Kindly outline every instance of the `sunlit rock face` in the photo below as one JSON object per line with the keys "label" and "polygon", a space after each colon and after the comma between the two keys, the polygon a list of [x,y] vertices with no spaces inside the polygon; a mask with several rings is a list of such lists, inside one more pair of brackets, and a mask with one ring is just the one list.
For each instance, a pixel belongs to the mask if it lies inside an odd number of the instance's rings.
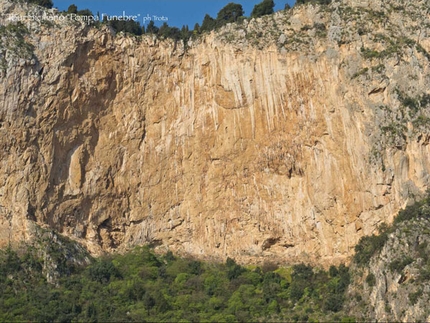
{"label": "sunlit rock face", "polygon": [[[93,254],[125,250],[136,245],[152,243],[160,250],[169,250],[202,258],[223,259],[229,256],[242,263],[270,261],[289,263],[302,261],[327,265],[347,261],[360,237],[375,231],[379,223],[390,222],[398,210],[428,189],[430,168],[429,125],[429,19],[424,2],[395,9],[395,4],[380,3],[378,9],[346,2],[323,7],[303,6],[221,29],[184,44],[147,35],[140,38],[115,34],[105,27],[93,28],[69,21],[54,24],[26,22],[29,33],[24,35],[25,42],[34,46],[24,51],[14,37],[2,31],[2,43],[14,44],[1,51],[0,114],[0,240],[2,244],[30,239],[34,222],[54,229],[84,244]],[[0,1],[2,13],[36,11],[41,9]]]}

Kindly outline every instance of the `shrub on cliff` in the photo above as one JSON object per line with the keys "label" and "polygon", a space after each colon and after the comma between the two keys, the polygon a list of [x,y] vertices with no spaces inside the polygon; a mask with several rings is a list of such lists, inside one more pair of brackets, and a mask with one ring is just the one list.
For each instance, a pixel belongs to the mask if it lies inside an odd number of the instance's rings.
{"label": "shrub on cliff", "polygon": [[52,0],[28,0],[29,3],[33,3],[49,9],[51,9],[53,7],[53,3]]}
{"label": "shrub on cliff", "polygon": [[408,220],[420,218],[420,217],[425,218],[430,218],[430,193],[426,198],[419,202],[417,202],[410,206],[399,212],[398,216],[394,219],[394,223],[395,225]]}
{"label": "shrub on cliff", "polygon": [[52,0],[11,0],[14,2],[23,2],[35,4],[46,8],[51,9],[53,7],[53,3]]}
{"label": "shrub on cliff", "polygon": [[388,239],[388,233],[383,231],[378,235],[364,236],[360,238],[359,243],[355,246],[355,250],[354,261],[360,265],[364,265],[368,264],[370,260],[373,255],[381,250],[385,243]]}
{"label": "shrub on cliff", "polygon": [[108,23],[116,32],[124,32],[129,33],[135,35],[141,35],[144,31],[142,27],[141,27],[139,23],[131,20],[125,21],[113,20]]}
{"label": "shrub on cliff", "polygon": [[331,3],[331,0],[297,0],[296,3],[296,5],[305,4],[309,3],[314,4],[327,5]]}

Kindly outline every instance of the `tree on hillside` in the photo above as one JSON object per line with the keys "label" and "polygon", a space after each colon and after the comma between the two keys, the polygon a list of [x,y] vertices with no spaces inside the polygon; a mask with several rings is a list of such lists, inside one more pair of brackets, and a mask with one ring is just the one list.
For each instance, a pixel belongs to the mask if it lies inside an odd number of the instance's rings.
{"label": "tree on hillside", "polygon": [[[176,41],[180,40],[182,37],[181,31],[179,28],[175,27],[170,27],[165,21],[161,27],[160,27],[158,32],[158,36],[161,36],[165,38],[170,38]],[[188,28],[183,27],[184,33]]]}
{"label": "tree on hillside", "polygon": [[220,27],[228,23],[232,23],[237,21],[240,16],[241,18],[244,14],[244,11],[242,5],[234,3],[229,3],[223,8],[219,11],[216,20],[216,27]]}
{"label": "tree on hillside", "polygon": [[87,9],[85,9],[77,11],[77,14],[81,16],[93,16],[93,14],[91,10]]}
{"label": "tree on hillside", "polygon": [[253,10],[251,14],[251,17],[255,18],[260,17],[266,15],[272,14],[274,13],[274,9],[273,9],[275,5],[274,0],[263,0],[262,2],[254,6]]}
{"label": "tree on hillside", "polygon": [[181,38],[181,32],[179,28],[175,27],[171,27],[170,30],[170,32],[168,36],[169,37],[176,41],[180,40]]}
{"label": "tree on hillside", "polygon": [[165,21],[159,29],[158,35],[164,37],[164,38],[168,38],[170,33],[170,29],[171,29]]}
{"label": "tree on hillside", "polygon": [[200,33],[200,26],[197,22],[194,26],[193,33],[195,35],[199,33]]}
{"label": "tree on hillside", "polygon": [[180,40],[181,38],[184,42],[184,44],[186,44],[191,36],[192,33],[189,30],[189,29],[188,25],[183,25],[180,32]]}
{"label": "tree on hillside", "polygon": [[[139,22],[138,22],[131,20],[126,20],[128,21],[122,20],[111,20],[107,22],[109,26],[113,28],[116,32],[123,32],[132,34],[137,35],[141,35],[144,33],[144,29],[140,26]],[[82,11],[78,11],[78,14],[81,14]]]}
{"label": "tree on hillside", "polygon": [[213,18],[208,14],[206,14],[204,18],[200,29],[202,33],[203,32],[206,31],[210,31],[214,29],[215,27],[215,19]]}
{"label": "tree on hillside", "polygon": [[74,4],[72,4],[68,7],[67,12],[67,13],[74,14],[75,14],[79,11],[76,9],[78,9],[76,5]]}
{"label": "tree on hillside", "polygon": [[146,29],[146,32],[152,34],[158,34],[159,30],[160,29],[156,26],[155,25],[154,21],[151,20],[148,25]]}

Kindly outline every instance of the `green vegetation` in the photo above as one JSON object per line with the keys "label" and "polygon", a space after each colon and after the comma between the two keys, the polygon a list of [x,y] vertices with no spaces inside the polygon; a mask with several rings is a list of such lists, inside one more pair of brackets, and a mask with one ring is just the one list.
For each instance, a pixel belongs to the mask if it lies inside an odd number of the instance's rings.
{"label": "green vegetation", "polygon": [[413,97],[407,95],[401,91],[397,89],[396,92],[400,102],[402,108],[406,110],[408,115],[412,122],[414,128],[423,130],[427,130],[430,125],[430,118],[427,111],[430,106],[430,94],[425,93],[419,96]]}
{"label": "green vegetation", "polygon": [[327,272],[302,264],[287,268],[277,268],[272,264],[248,269],[239,265],[232,259],[228,258],[225,264],[205,263],[191,259],[177,258],[170,252],[163,256],[157,256],[147,247],[140,247],[126,254],[98,259],[88,266],[74,266],[72,270],[63,270],[56,284],[47,283],[47,277],[53,274],[46,271],[46,257],[34,248],[24,248],[17,252],[9,248],[0,252],[0,321],[59,321],[63,322],[80,321],[137,321],[141,322],[168,321],[199,322],[203,321],[222,322],[278,321],[329,320],[335,319],[334,313],[341,313],[345,292],[350,280],[348,268],[342,265],[338,268],[333,266]]}
{"label": "green vegetation", "polygon": [[141,35],[144,33],[144,29],[142,28],[138,22],[131,20],[124,21],[122,20],[111,20],[107,22],[107,25],[114,29],[117,32],[123,32],[135,35]]}
{"label": "green vegetation", "polygon": [[274,12],[273,7],[274,9],[275,4],[273,0],[263,0],[262,2],[254,6],[253,10],[251,13],[251,17],[254,18],[261,17],[261,16],[273,14]]}
{"label": "green vegetation", "polygon": [[316,32],[315,33],[316,36],[322,38],[326,37],[327,33],[327,30],[325,24],[321,23],[314,23],[313,28],[314,28]]}
{"label": "green vegetation", "polygon": [[398,140],[405,140],[406,138],[404,134],[407,130],[407,129],[406,125],[400,122],[392,122],[387,125],[381,127],[381,132],[386,135],[387,135],[390,140],[393,144]]}
{"label": "green vegetation", "polygon": [[422,109],[430,106],[430,94],[424,94],[420,96],[414,98],[409,96],[397,89],[396,92],[398,96],[400,102],[402,106],[408,109],[409,113],[410,116],[413,117]]}
{"label": "green vegetation", "polygon": [[[430,94],[426,93],[422,93],[414,95],[409,92],[407,93],[395,87],[393,95],[398,97],[399,105],[389,106],[378,106],[381,117],[379,127],[380,131],[378,139],[372,151],[379,150],[389,147],[399,149],[403,149],[410,140],[420,140],[424,134],[429,134],[430,124],[430,116],[429,112],[430,104]],[[379,73],[383,74],[385,70],[383,64],[377,64],[371,67],[371,73]],[[362,75],[371,76],[367,67],[351,76],[354,78]],[[369,158],[375,162],[379,163],[383,166],[384,162],[380,153]],[[413,124],[413,130],[409,131],[408,124]]]}
{"label": "green vegetation", "polygon": [[379,64],[376,66],[372,66],[371,68],[372,72],[381,73],[384,71],[385,71],[385,65],[383,64]]}
{"label": "green vegetation", "polygon": [[411,293],[408,295],[411,305],[415,305],[419,299],[423,294],[423,290],[421,289],[419,289],[415,292]]}
{"label": "green vegetation", "polygon": [[26,37],[29,33],[29,32],[25,25],[21,22],[17,22],[15,23],[11,23],[5,26],[0,26],[0,47],[4,50],[0,54],[0,69],[4,72],[6,69],[7,64],[5,59],[6,55],[5,51],[9,52],[10,55],[16,59],[23,59],[27,60],[33,58],[34,46],[26,41]]}
{"label": "green vegetation", "polygon": [[[176,42],[182,40],[185,45],[190,38],[195,37],[199,34],[210,31],[223,26],[228,23],[236,22],[243,17],[244,12],[242,7],[240,4],[230,3],[219,11],[216,19],[213,18],[206,14],[201,27],[197,24],[195,24],[194,29],[190,30],[188,26],[184,25],[181,29],[169,26],[166,22],[160,27],[155,26],[154,21],[150,21],[147,26],[146,29],[136,21],[130,20],[125,21],[121,20],[108,20],[106,16],[101,23],[105,24],[112,28],[117,33],[122,32],[133,35],[152,34],[164,39],[170,38]],[[86,9],[84,10],[78,10],[76,5],[72,4],[65,13],[68,14],[87,15],[92,16],[92,12]],[[95,25],[99,25],[99,23],[94,23]]]}
{"label": "green vegetation", "polygon": [[[364,59],[381,59],[395,56],[399,59],[403,56],[405,52],[404,48],[415,48],[419,52],[423,53],[428,59],[430,56],[416,41],[407,37],[403,36],[392,38],[382,34],[375,34],[373,40],[376,44],[385,44],[386,46],[384,50],[380,51],[363,47],[361,49],[361,53]],[[364,33],[362,29],[358,30],[359,35],[360,33]]]}
{"label": "green vegetation", "polygon": [[366,278],[366,282],[370,288],[371,287],[372,287],[376,285],[376,278],[374,274],[373,273],[369,273]]}
{"label": "green vegetation", "polygon": [[[389,235],[399,229],[401,224],[411,220],[430,219],[430,191],[426,198],[411,205],[400,211],[396,218],[394,220],[392,225],[390,226],[384,224],[379,227],[379,234],[374,234],[370,236],[363,236],[355,247],[354,262],[360,266],[368,265],[371,257],[381,251],[387,240]],[[393,260],[388,267],[393,271],[401,272],[403,268],[414,261],[410,256],[406,256],[405,258]],[[423,257],[426,263],[429,258],[425,250],[428,245],[423,243],[420,247],[420,255],[422,259]]]}
{"label": "green vegetation", "polygon": [[382,248],[388,239],[388,235],[385,230],[381,230],[379,235],[374,234],[370,236],[364,236],[360,238],[359,243],[355,246],[355,250],[354,261],[359,265],[363,266],[368,264],[372,256],[379,252]]}
{"label": "green vegetation", "polygon": [[52,0],[24,0],[24,2],[32,3],[46,8],[51,9],[53,7],[53,3]]}
{"label": "green vegetation", "polygon": [[51,9],[53,7],[53,3],[52,0],[10,0],[13,2],[23,2],[35,4],[46,8]]}
{"label": "green vegetation", "polygon": [[366,74],[368,71],[370,69],[366,67],[357,72],[353,74],[352,79],[354,79]]}
{"label": "green vegetation", "polygon": [[[411,305],[416,305],[414,310],[425,309],[429,298],[428,287],[430,279],[429,233],[430,215],[430,190],[425,198],[410,205],[400,212],[391,225],[384,225],[379,228],[379,234],[361,238],[356,248],[356,254],[351,265],[350,273],[353,278],[349,290],[351,296],[344,307],[349,309],[349,313],[356,316],[360,321],[366,321],[375,314],[375,303],[372,298],[375,292],[382,296],[379,304],[385,304],[384,308],[387,315],[386,320],[395,320],[396,314],[398,320],[407,320],[405,313]],[[414,321],[423,321],[428,315],[427,311],[416,315]]]}
{"label": "green vegetation", "polygon": [[401,273],[406,266],[410,264],[415,260],[409,256],[404,257],[406,258],[400,259],[396,259],[389,264],[389,268],[391,271]]}
{"label": "green vegetation", "polygon": [[362,47],[361,50],[361,51],[363,58],[368,59],[379,58],[383,55],[381,53],[375,50],[371,50],[367,48]]}
{"label": "green vegetation", "polygon": [[297,0],[295,5],[308,4],[308,3],[312,4],[327,5],[331,3],[331,0]]}
{"label": "green vegetation", "polygon": [[153,21],[150,21],[147,27],[146,32],[149,34],[157,34],[159,30],[159,28],[157,27]]}
{"label": "green vegetation", "polygon": [[78,10],[78,7],[74,4],[73,4],[69,6],[66,12],[66,13],[70,14],[74,14],[82,16],[93,16],[93,13],[88,9]]}
{"label": "green vegetation", "polygon": [[327,5],[331,3],[331,0],[297,0],[296,3],[296,5],[306,4],[311,3],[309,4],[314,4]]}
{"label": "green vegetation", "polygon": [[414,127],[417,128],[424,127],[428,128],[430,125],[430,118],[424,115],[420,115],[412,122]]}
{"label": "green vegetation", "polygon": [[[131,35],[139,36],[145,34],[151,34],[163,39],[173,39],[175,43],[181,40],[186,48],[189,40],[195,38],[204,33],[213,31],[222,27],[229,23],[241,23],[247,18],[254,18],[263,16],[273,14],[275,4],[274,0],[262,0],[260,4],[255,5],[250,17],[245,17],[242,5],[232,2],[229,3],[220,10],[215,19],[208,14],[206,14],[201,25],[196,23],[192,30],[186,24],[180,28],[176,27],[172,27],[165,23],[161,26],[157,27],[152,19],[146,27],[142,26],[138,21],[109,19],[104,16],[102,21],[99,14],[95,15],[88,9],[79,10],[75,4],[71,4],[62,14],[69,15],[89,16],[90,18],[81,20],[94,27],[99,27],[102,25],[107,25],[114,31],[118,33],[122,32]],[[12,0],[15,1],[22,1],[30,3],[35,3],[50,8],[52,7],[52,0]],[[317,32],[318,36],[322,36],[326,34],[325,26],[317,26]],[[49,21],[43,21],[42,24],[49,27],[55,25]],[[225,35],[227,39],[233,40],[233,36],[229,35]],[[284,8],[289,8],[287,3]],[[258,42],[255,38],[254,43]],[[80,21],[78,19],[73,21]]]}
{"label": "green vegetation", "polygon": [[[88,259],[85,252],[77,253],[78,247],[70,241],[50,231],[41,230],[40,237],[35,244],[15,251],[10,247],[0,252],[0,321],[128,321],[239,322],[262,321],[336,321],[353,322],[354,318],[347,316],[343,310],[345,295],[351,279],[349,269],[343,265],[338,267],[332,266],[326,271],[303,264],[285,268],[279,268],[270,262],[260,266],[243,267],[229,257],[224,264],[202,262],[197,260],[175,257],[170,251],[161,256],[156,255],[147,247],[140,247],[123,255],[115,255],[94,260]],[[372,256],[378,253],[392,233],[405,234],[410,221],[421,221],[425,218],[430,219],[430,196],[400,212],[392,226],[379,227],[380,234],[362,238],[357,246],[354,260],[359,267],[367,266]],[[430,278],[430,264],[426,241],[417,243],[415,248],[416,256],[422,258],[420,272],[416,279],[417,283]],[[391,271],[401,273],[406,266],[414,262],[412,255],[398,255],[388,266]],[[422,290],[413,290],[408,293],[411,304],[416,304],[422,297]],[[369,287],[376,286],[376,276],[370,272],[365,280]],[[387,312],[391,310],[387,302]]]}
{"label": "green vegetation", "polygon": [[244,13],[242,6],[242,5],[234,3],[229,3],[218,12],[217,17],[215,23],[216,27],[220,27],[228,23],[232,23],[237,22],[240,17],[243,17]]}
{"label": "green vegetation", "polygon": [[[120,20],[108,20],[106,16],[102,21],[98,21],[96,17],[92,23],[93,26],[99,26],[103,24],[107,25],[113,29],[116,33],[123,32],[132,35],[152,34],[164,39],[169,38],[175,41],[183,41],[185,46],[189,39],[194,38],[203,33],[218,29],[229,23],[234,23],[241,22],[245,19],[244,12],[242,5],[232,2],[230,2],[220,10],[215,19],[208,14],[206,14],[201,25],[197,22],[191,30],[186,24],[180,29],[176,27],[172,27],[165,23],[159,27],[155,26],[154,21],[150,21],[146,27],[141,26],[139,22],[131,20],[124,21]],[[273,14],[275,4],[274,0],[264,0],[260,3],[255,5],[250,18],[254,18],[263,16]],[[84,16],[95,16],[89,9],[79,10],[75,4],[71,4],[63,14],[72,14]],[[51,2],[51,0],[24,0],[28,2],[38,2],[38,4],[46,2]],[[287,3],[286,8],[289,8]]]}
{"label": "green vegetation", "polygon": [[[139,22],[131,20],[107,20],[107,17],[104,17],[104,19],[101,23],[105,24],[112,28],[116,32],[122,32],[135,35],[142,35],[144,32],[144,28],[140,26]],[[63,13],[81,16],[95,16],[89,9],[78,10],[78,8],[74,3],[68,7],[68,9]],[[100,21],[94,20],[93,24],[96,26],[100,25]]]}
{"label": "green vegetation", "polygon": [[31,3],[34,3],[43,7],[49,8],[49,9],[53,7],[53,3],[52,0],[30,0]]}
{"label": "green vegetation", "polygon": [[399,212],[398,216],[394,219],[394,226],[395,226],[403,222],[415,219],[425,218],[430,219],[430,194],[428,194],[426,198],[418,202],[417,202],[403,210]]}
{"label": "green vegetation", "polygon": [[216,24],[215,19],[210,16],[211,15],[206,14],[203,20],[203,22],[200,30],[203,32],[207,32],[212,30],[214,29]]}

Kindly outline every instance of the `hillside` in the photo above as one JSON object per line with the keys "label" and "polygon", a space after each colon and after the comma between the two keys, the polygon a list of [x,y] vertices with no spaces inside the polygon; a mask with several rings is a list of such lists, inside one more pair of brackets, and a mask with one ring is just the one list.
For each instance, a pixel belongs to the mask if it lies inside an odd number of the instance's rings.
{"label": "hillside", "polygon": [[362,237],[355,248],[356,252],[349,268],[343,265],[338,267],[332,266],[326,271],[320,267],[312,267],[302,264],[280,267],[268,261],[261,266],[250,265],[242,267],[229,257],[224,263],[206,262],[195,259],[175,257],[171,251],[160,257],[147,247],[138,247],[122,255],[112,255],[94,259],[76,243],[51,231],[38,229],[32,243],[20,246],[16,251],[10,248],[0,251],[0,320],[4,321],[117,322],[156,322],[160,321],[179,322],[325,322],[386,321],[407,322],[428,321],[430,313],[427,305],[430,295],[429,221],[430,217],[430,194],[426,199],[409,206],[396,217],[392,226],[380,226],[380,234]]}
{"label": "hillside", "polygon": [[384,226],[380,228],[380,234],[362,238],[359,245],[355,248],[357,252],[353,260],[353,264],[350,269],[350,274],[352,278],[347,298],[348,300],[347,311],[359,320],[416,322],[421,321],[430,321],[430,312],[427,307],[430,296],[430,269],[429,248],[430,238],[429,234],[430,204],[430,195],[427,198],[406,208],[396,217],[392,226]]}
{"label": "hillside", "polygon": [[[381,223],[390,223],[399,210],[423,195],[429,185],[430,52],[429,5],[424,1],[352,1],[344,0],[325,6],[305,5],[237,25],[233,24],[184,44],[145,35],[140,37],[115,34],[106,27],[96,28],[73,21],[27,21],[22,24],[4,20],[0,30],[0,98],[0,241],[2,246],[31,240],[38,225],[54,230],[86,246],[93,255],[130,249],[137,245],[150,244],[158,250],[208,259],[224,260],[229,256],[242,264],[275,261],[281,263],[303,262],[327,266],[348,261],[360,237],[375,232]],[[0,0],[0,10],[3,15],[42,14],[42,8]]]}

